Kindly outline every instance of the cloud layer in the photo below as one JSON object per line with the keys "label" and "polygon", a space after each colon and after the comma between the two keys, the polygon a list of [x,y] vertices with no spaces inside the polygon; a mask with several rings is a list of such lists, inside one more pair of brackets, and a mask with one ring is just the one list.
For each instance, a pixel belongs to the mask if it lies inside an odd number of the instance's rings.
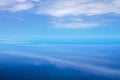
{"label": "cloud layer", "polygon": [[109,13],[120,14],[120,0],[96,0],[98,1],[94,0],[54,0],[50,1],[48,3],[44,3],[44,5],[43,5],[39,8],[38,13],[43,14],[48,14],[52,16],[59,17],[60,17],[71,15],[75,16],[78,15],[85,15],[90,16],[94,15],[107,14]]}
{"label": "cloud layer", "polygon": [[[86,28],[99,26],[102,24],[98,21],[86,21],[86,19],[83,19],[84,16],[89,18],[93,18],[95,16],[110,14],[113,14],[120,15],[120,0],[88,0],[0,0],[0,10],[3,11],[15,12],[28,10],[32,10],[33,13],[41,15],[42,14],[48,15],[52,17],[52,18],[56,18],[56,20],[52,20],[51,18],[51,22],[54,27],[61,28]],[[80,18],[82,20],[78,21],[75,20]],[[72,20],[69,18],[73,18]],[[62,20],[62,21],[59,20],[63,19]],[[69,22],[66,22],[67,21]]]}
{"label": "cloud layer", "polygon": [[90,16],[95,15],[106,14],[111,13],[116,14],[120,14],[120,0],[96,0],[98,1],[94,0],[49,0],[51,1],[47,0],[43,1],[39,0],[0,0],[0,10],[18,11],[27,10],[32,9],[30,8],[36,7],[36,4],[39,3],[37,6],[37,10],[36,11],[40,14],[47,14],[52,16],[59,17],[71,15],[86,15]]}

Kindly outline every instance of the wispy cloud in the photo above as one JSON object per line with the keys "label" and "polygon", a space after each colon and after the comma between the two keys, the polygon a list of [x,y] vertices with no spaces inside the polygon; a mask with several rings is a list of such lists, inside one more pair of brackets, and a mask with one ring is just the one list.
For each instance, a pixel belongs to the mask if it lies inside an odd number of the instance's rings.
{"label": "wispy cloud", "polygon": [[48,14],[52,16],[59,17],[67,16],[72,15],[74,16],[79,15],[86,15],[88,16],[97,15],[111,13],[116,14],[120,14],[120,8],[119,3],[120,5],[120,0],[96,0],[98,1],[94,0],[51,0],[53,1],[49,1],[45,3],[44,4],[43,6],[42,4],[38,10],[38,13],[41,14]]}
{"label": "wispy cloud", "polygon": [[0,10],[2,10],[14,12],[19,11],[28,10],[34,7],[35,6],[34,2],[40,2],[40,0],[0,0]]}
{"label": "wispy cloud", "polygon": [[[40,3],[43,5],[40,5],[37,11],[38,14],[45,14],[49,15],[53,17],[56,17],[56,20],[51,21],[53,22],[53,26],[59,28],[57,27],[62,28],[84,28],[97,27],[102,25],[104,23],[99,22],[99,20],[97,21],[90,21],[90,19],[87,23],[85,18],[84,20],[82,16],[84,16],[89,17],[86,19],[91,18],[93,18],[93,16],[97,16],[107,14],[120,14],[120,5],[119,7],[120,1],[118,0],[96,0],[98,1],[94,0],[53,0],[49,1]],[[71,20],[68,18],[71,17],[75,18],[77,17],[81,19],[83,21],[76,21],[76,19],[72,19],[72,23]],[[59,20],[61,18],[65,21],[59,21]],[[66,22],[67,21],[69,22]]]}
{"label": "wispy cloud", "polygon": [[77,23],[78,22],[71,23],[67,22],[69,23],[66,23],[62,22],[64,23],[57,22],[53,24],[55,26],[53,27],[60,28],[72,28],[70,29],[75,28],[89,28],[99,26],[99,24],[95,23],[85,23],[81,22]]}
{"label": "wispy cloud", "polygon": [[[72,15],[74,16],[79,15],[85,15],[90,16],[95,15],[106,14],[111,13],[116,14],[120,14],[120,0],[96,0],[98,1],[94,0],[44,0],[46,1],[38,0],[0,0],[0,10],[8,10],[13,11],[28,10],[34,7],[36,3],[40,3],[37,6],[37,13],[40,14],[46,14],[56,17],[60,17]],[[21,4],[21,8],[20,6]]]}
{"label": "wispy cloud", "polygon": [[96,22],[87,22],[81,19],[82,18],[70,17],[65,18],[61,17],[63,18],[56,18],[51,21],[51,24],[56,28],[72,28],[70,29],[77,28],[89,28],[93,27],[100,26],[100,23]]}
{"label": "wispy cloud", "polygon": [[[120,15],[120,0],[0,0],[0,10],[4,11],[3,10],[12,12],[16,12],[26,10],[32,10],[33,13],[41,15],[42,14],[48,15],[54,18],[58,19],[57,21],[55,20],[51,20],[50,23],[53,23],[52,26],[62,28],[86,28],[99,26],[105,23],[102,23],[98,21],[86,21],[86,19],[83,19],[83,16],[85,16],[89,18],[93,18],[93,16],[96,16],[108,14],[113,14]],[[67,17],[72,17],[74,18],[79,17],[79,18],[84,21],[76,21],[76,19],[73,19],[71,23],[71,20]],[[61,21],[63,22],[58,21],[60,18],[64,19],[65,22]],[[66,22],[67,21],[69,22]]]}

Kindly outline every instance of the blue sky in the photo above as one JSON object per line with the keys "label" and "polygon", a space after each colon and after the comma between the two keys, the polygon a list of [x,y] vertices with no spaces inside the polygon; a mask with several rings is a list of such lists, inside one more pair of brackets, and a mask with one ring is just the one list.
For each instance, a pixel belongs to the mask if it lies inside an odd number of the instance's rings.
{"label": "blue sky", "polygon": [[3,40],[14,40],[12,41],[19,40],[36,40],[36,39],[40,40],[63,41],[69,41],[84,40],[88,41],[92,39],[99,40],[104,39],[108,39],[115,40],[119,41],[120,37],[120,0],[0,0],[0,39]]}

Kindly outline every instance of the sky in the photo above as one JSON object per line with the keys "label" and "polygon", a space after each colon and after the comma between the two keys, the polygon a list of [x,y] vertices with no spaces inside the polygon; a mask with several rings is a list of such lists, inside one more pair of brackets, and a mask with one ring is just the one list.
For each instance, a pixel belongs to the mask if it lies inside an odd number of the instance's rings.
{"label": "sky", "polygon": [[120,0],[0,0],[0,41],[9,41],[28,40],[34,40],[53,41],[77,41],[81,40],[88,41],[93,40],[91,41],[100,40],[109,40],[114,42],[115,41],[120,41]]}

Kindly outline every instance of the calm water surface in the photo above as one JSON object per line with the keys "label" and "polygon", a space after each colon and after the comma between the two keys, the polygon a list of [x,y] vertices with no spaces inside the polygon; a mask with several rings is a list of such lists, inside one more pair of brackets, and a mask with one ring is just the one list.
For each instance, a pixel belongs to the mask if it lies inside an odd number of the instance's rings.
{"label": "calm water surface", "polygon": [[41,44],[37,45],[13,44],[0,44],[0,80],[120,80],[120,45],[89,45],[71,44]]}

